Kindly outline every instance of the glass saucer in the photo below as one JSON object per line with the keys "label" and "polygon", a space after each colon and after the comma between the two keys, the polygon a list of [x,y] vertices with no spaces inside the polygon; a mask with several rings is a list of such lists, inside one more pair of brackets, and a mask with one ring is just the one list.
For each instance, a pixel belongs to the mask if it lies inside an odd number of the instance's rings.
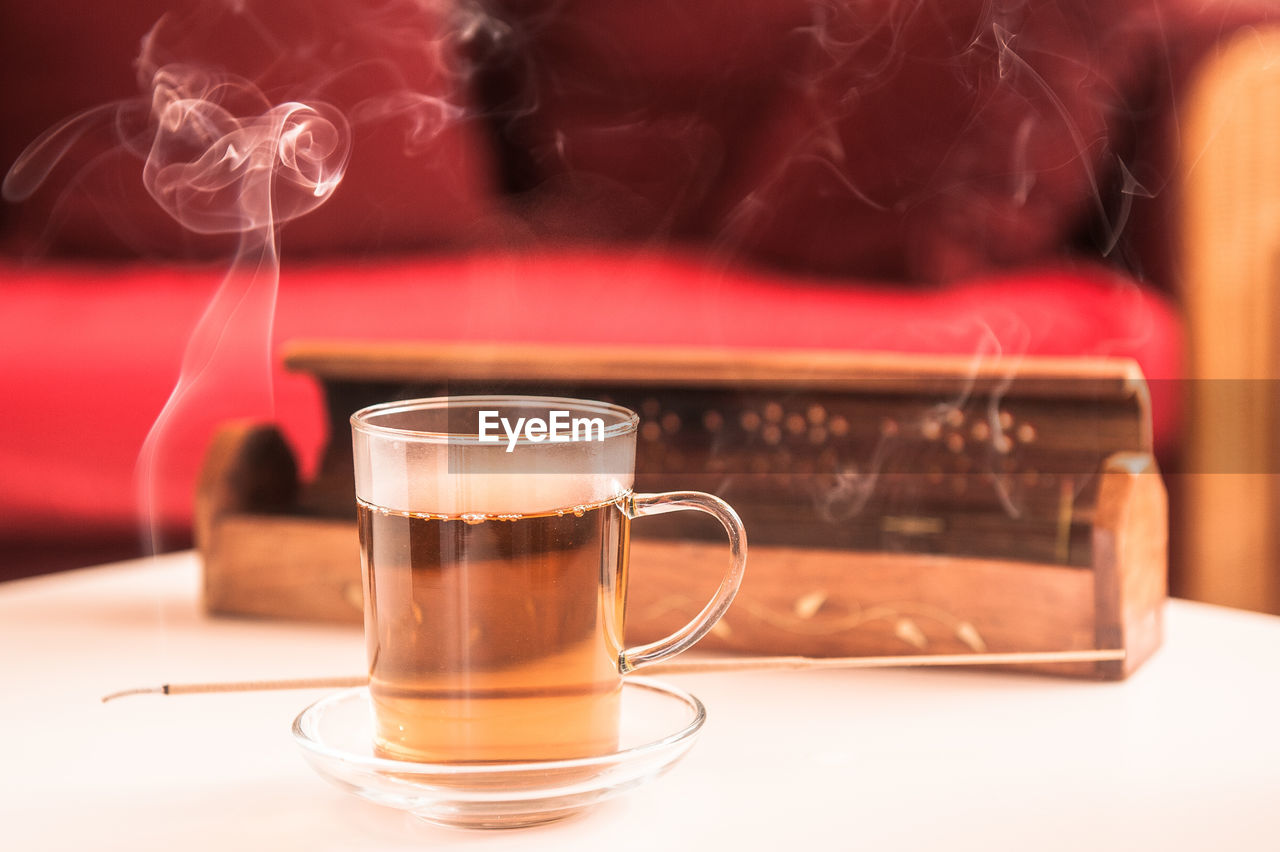
{"label": "glass saucer", "polygon": [[432,823],[471,828],[500,828],[532,825],[563,818],[661,775],[689,750],[705,720],[705,707],[695,696],[662,682],[628,677],[623,683],[619,749],[609,754],[575,759],[497,764],[430,764],[401,761],[374,756],[372,712],[367,688],[351,689],[320,700],[305,709],[294,721],[293,734],[311,765],[326,779],[368,801],[408,811]]}

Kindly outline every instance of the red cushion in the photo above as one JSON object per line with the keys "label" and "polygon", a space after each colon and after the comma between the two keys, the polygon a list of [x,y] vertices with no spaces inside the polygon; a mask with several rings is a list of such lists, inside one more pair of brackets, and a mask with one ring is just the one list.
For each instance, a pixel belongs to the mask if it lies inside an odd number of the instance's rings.
{"label": "red cushion", "polygon": [[[405,260],[374,265],[340,264],[285,267],[273,339],[311,338],[449,341],[487,341],[813,348],[931,353],[1130,356],[1154,379],[1178,376],[1179,331],[1175,312],[1162,297],[1106,270],[1094,268],[1049,268],[970,280],[935,290],[909,291],[766,274],[667,255],[634,255],[614,252]],[[21,267],[1,264],[0,393],[9,415],[0,424],[0,537],[38,529],[74,533],[88,523],[133,524],[136,510],[135,466],[143,440],[178,378],[184,348],[220,280],[219,271],[149,265]],[[236,416],[276,417],[310,467],[324,438],[319,395],[310,380],[267,368],[267,349],[260,345],[264,291],[212,338],[224,345],[169,423],[154,472],[159,521],[181,524],[190,518],[193,484],[209,436],[220,419]],[[1166,444],[1175,426],[1167,394],[1154,398],[1157,442]],[[275,374],[275,412],[267,403],[268,376]]]}

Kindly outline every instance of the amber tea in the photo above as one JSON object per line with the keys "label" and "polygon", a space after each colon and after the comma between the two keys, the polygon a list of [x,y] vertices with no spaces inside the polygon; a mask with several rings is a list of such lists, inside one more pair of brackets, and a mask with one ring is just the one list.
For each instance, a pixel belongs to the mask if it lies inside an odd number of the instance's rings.
{"label": "amber tea", "polygon": [[386,757],[433,762],[532,760],[581,757],[616,749],[621,681],[617,661],[621,649],[630,520],[615,500],[599,505],[570,507],[534,515],[487,515],[449,516],[395,511],[361,502],[358,506],[367,604],[365,630],[376,724],[376,749]]}

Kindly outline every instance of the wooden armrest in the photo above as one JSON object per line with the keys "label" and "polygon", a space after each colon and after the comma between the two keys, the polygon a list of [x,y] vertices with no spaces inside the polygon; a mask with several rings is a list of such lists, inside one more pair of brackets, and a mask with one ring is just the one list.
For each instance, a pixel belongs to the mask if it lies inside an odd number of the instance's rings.
{"label": "wooden armrest", "polygon": [[1174,593],[1220,604],[1280,612],[1280,551],[1273,529],[1280,510],[1280,497],[1272,471],[1279,470],[1276,435],[1280,406],[1272,389],[1280,367],[1276,322],[1280,208],[1280,27],[1243,30],[1200,67],[1183,105],[1180,243],[1188,341],[1185,449],[1179,514],[1185,521],[1174,581]]}

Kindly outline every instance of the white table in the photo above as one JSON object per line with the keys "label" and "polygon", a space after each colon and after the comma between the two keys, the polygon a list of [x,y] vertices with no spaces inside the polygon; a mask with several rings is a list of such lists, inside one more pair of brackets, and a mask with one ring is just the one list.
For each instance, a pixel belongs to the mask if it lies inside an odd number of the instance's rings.
{"label": "white table", "polygon": [[685,675],[674,679],[706,701],[710,718],[694,750],[666,777],[568,821],[521,831],[479,832],[440,828],[348,796],[312,774],[288,735],[292,717],[320,693],[296,692],[129,698],[103,705],[99,696],[117,689],[168,682],[360,673],[364,651],[358,629],[204,617],[198,606],[199,570],[195,555],[182,554],[0,585],[0,849],[443,849],[466,846],[502,849],[681,850],[685,849],[1280,850],[1280,619],[1182,602],[1168,604],[1166,648],[1128,683],[1106,684],[976,671],[906,670]]}

